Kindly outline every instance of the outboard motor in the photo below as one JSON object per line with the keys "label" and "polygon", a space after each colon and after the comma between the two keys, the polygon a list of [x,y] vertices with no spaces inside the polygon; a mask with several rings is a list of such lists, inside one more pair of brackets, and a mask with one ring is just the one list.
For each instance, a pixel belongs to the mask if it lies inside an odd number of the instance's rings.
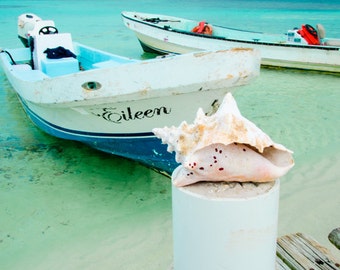
{"label": "outboard motor", "polygon": [[36,35],[43,34],[53,34],[58,33],[58,30],[54,27],[55,25],[53,21],[49,20],[42,20],[41,18],[34,14],[23,14],[18,17],[18,36],[20,40],[21,40],[25,47],[30,47],[30,39]]}
{"label": "outboard motor", "polygon": [[24,45],[25,47],[29,47],[29,42],[28,42],[30,34],[28,33],[30,32],[35,28],[36,22],[41,21],[41,18],[33,14],[23,14],[18,17],[18,36],[21,41]]}

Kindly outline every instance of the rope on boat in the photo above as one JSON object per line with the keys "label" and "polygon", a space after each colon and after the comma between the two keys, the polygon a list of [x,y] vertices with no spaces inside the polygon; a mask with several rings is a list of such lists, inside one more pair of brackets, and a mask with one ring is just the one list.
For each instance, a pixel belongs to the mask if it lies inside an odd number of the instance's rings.
{"label": "rope on boat", "polygon": [[16,63],[11,55],[8,51],[1,49],[0,48],[0,53],[5,53],[9,56],[11,60],[13,65],[16,65]]}
{"label": "rope on boat", "polygon": [[180,20],[171,20],[167,19],[153,18],[146,18],[142,20],[144,21],[157,24],[157,23],[162,22],[180,22]]}

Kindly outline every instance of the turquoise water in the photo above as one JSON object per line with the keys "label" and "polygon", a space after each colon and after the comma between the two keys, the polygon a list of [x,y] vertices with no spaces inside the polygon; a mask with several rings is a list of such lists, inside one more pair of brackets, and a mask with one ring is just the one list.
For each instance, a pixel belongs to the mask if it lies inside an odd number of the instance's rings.
{"label": "turquoise water", "polygon": [[[169,269],[172,261],[171,184],[169,179],[133,162],[96,151],[78,143],[57,139],[43,133],[33,125],[24,113],[14,92],[1,71],[0,76],[0,221],[0,269]],[[238,90],[234,95],[242,114],[260,127],[276,141],[294,151],[295,167],[281,179],[279,227],[279,235],[300,231],[310,235],[332,250],[334,255],[340,257],[339,252],[332,247],[327,238],[329,232],[340,225],[340,178],[340,141],[339,137],[340,115],[339,76],[300,71],[263,69],[259,78],[252,84]],[[17,18],[21,13],[32,12],[45,19],[53,19],[61,31],[71,32],[74,40],[115,53],[136,58],[145,58],[151,56],[143,53],[134,35],[121,23],[120,11],[128,10],[175,15],[195,19],[205,19],[212,23],[268,32],[284,32],[288,29],[306,23],[313,24],[322,23],[326,29],[326,36],[340,37],[340,1],[198,1],[153,1],[72,1],[0,1],[0,23],[1,27],[0,48],[22,46],[17,36]]]}

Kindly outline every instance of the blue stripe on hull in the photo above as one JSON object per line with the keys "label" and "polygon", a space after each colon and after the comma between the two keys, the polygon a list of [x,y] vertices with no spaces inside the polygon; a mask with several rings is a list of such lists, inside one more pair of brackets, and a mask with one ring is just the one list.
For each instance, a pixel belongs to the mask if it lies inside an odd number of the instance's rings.
{"label": "blue stripe on hull", "polygon": [[179,165],[175,160],[175,154],[167,152],[167,146],[162,144],[160,139],[156,138],[152,133],[116,134],[106,133],[101,133],[83,132],[75,130],[66,129],[47,122],[36,114],[22,101],[22,103],[26,112],[30,118],[40,129],[53,136],[64,139],[78,141],[86,144],[98,150],[119,156],[134,160],[163,173],[170,175],[175,168]]}

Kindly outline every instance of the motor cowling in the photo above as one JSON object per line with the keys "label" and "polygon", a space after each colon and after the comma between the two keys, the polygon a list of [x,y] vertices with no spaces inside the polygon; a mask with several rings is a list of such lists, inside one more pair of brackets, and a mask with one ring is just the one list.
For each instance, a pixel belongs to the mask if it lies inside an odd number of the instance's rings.
{"label": "motor cowling", "polygon": [[29,43],[28,41],[30,36],[30,32],[34,29],[37,22],[42,20],[41,19],[41,18],[36,15],[32,14],[23,14],[18,17],[18,36],[20,40],[21,40],[25,47],[29,47]]}

